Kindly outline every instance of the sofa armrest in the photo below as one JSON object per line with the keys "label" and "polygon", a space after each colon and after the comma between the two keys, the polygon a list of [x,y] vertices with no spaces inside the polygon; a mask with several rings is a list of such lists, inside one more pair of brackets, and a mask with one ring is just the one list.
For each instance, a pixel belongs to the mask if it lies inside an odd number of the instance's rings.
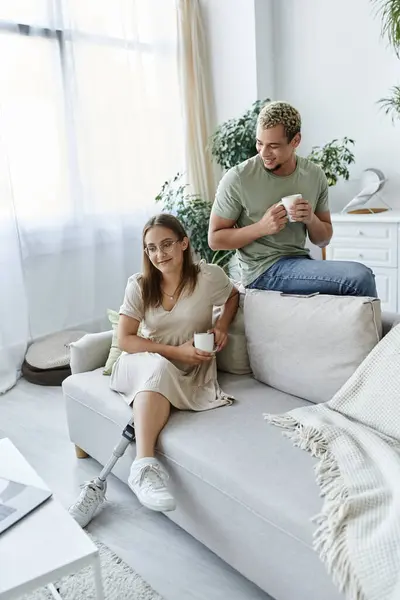
{"label": "sofa armrest", "polygon": [[111,347],[113,332],[111,330],[103,332],[87,334],[77,341],[70,344],[70,365],[72,374],[91,371],[104,366],[107,360]]}

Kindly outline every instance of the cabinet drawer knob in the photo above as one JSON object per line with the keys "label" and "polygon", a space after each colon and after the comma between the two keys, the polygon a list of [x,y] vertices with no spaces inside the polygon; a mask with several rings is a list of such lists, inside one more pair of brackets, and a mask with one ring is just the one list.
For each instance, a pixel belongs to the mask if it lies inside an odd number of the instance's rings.
{"label": "cabinet drawer knob", "polygon": [[361,253],[360,252],[358,256],[360,257],[358,258],[362,258],[365,256]]}
{"label": "cabinet drawer knob", "polygon": [[362,230],[358,230],[357,233],[358,236],[362,236],[363,235],[363,231]]}

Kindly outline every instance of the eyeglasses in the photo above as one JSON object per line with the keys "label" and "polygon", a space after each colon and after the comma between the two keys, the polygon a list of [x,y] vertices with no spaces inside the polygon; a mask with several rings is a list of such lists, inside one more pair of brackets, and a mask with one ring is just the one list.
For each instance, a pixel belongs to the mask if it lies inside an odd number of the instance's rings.
{"label": "eyeglasses", "polygon": [[156,255],[159,250],[162,254],[171,254],[174,249],[175,246],[180,240],[171,241],[173,240],[167,240],[162,242],[159,246],[154,245],[150,245],[148,246],[144,249],[146,253],[149,257],[152,257]]}

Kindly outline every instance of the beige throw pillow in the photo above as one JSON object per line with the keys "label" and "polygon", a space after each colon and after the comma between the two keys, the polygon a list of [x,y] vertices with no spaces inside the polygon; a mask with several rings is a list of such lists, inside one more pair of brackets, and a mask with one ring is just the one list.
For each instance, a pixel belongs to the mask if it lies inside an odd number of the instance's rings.
{"label": "beige throw pillow", "polygon": [[[244,294],[240,293],[239,307],[236,315],[230,326],[228,334],[228,344],[224,349],[216,354],[217,362],[217,368],[221,371],[239,375],[250,374],[251,370],[245,334],[244,315]],[[221,314],[222,307],[215,307],[213,314],[213,324]]]}
{"label": "beige throw pillow", "polygon": [[317,295],[310,297],[298,297],[269,291],[250,290],[246,292],[244,311],[247,343],[251,367],[255,378],[268,385],[277,389],[316,403],[330,400],[357,368],[382,337],[381,307],[379,300],[361,297]]}

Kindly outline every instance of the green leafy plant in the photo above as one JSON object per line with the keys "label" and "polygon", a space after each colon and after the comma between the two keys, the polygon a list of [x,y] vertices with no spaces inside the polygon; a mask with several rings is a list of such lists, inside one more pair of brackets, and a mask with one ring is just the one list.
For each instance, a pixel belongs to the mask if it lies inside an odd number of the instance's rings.
{"label": "green leafy plant", "polygon": [[[389,40],[389,43],[393,48],[398,58],[400,58],[400,0],[371,0],[378,8],[377,13],[381,18],[381,35]],[[385,113],[391,116],[393,124],[400,116],[400,86],[396,85],[391,88],[389,96],[378,101]]]}
{"label": "green leafy plant", "polygon": [[260,111],[265,104],[271,100],[268,99],[255,101],[250,109],[238,118],[233,118],[228,120],[220,125],[211,137],[210,144],[211,153],[216,162],[225,170],[226,170],[256,155],[255,139],[257,119]]}
{"label": "green leafy plant", "polygon": [[208,244],[208,227],[212,204],[209,201],[189,192],[187,184],[182,183],[182,174],[178,173],[173,179],[165,182],[156,198],[156,202],[162,203],[164,210],[173,214],[181,221],[190,238],[192,247],[195,252],[208,263],[217,264],[229,272],[229,263],[234,253],[233,251],[226,251],[222,250],[216,251],[211,250]]}
{"label": "green leafy plant", "polygon": [[391,95],[378,101],[384,111],[386,115],[390,115],[394,123],[395,120],[400,118],[400,86],[393,86],[390,91],[390,94]]}
{"label": "green leafy plant", "polygon": [[354,145],[354,140],[345,137],[341,140],[335,139],[321,147],[319,146],[314,146],[308,158],[313,162],[321,167],[327,178],[329,186],[334,186],[340,177],[348,180],[350,175],[348,166],[355,161],[354,155],[349,146]]}
{"label": "green leafy plant", "polygon": [[383,37],[387,37],[391,46],[392,46],[399,58],[400,58],[400,0],[372,0],[378,9],[377,12],[381,18],[381,33]]}

